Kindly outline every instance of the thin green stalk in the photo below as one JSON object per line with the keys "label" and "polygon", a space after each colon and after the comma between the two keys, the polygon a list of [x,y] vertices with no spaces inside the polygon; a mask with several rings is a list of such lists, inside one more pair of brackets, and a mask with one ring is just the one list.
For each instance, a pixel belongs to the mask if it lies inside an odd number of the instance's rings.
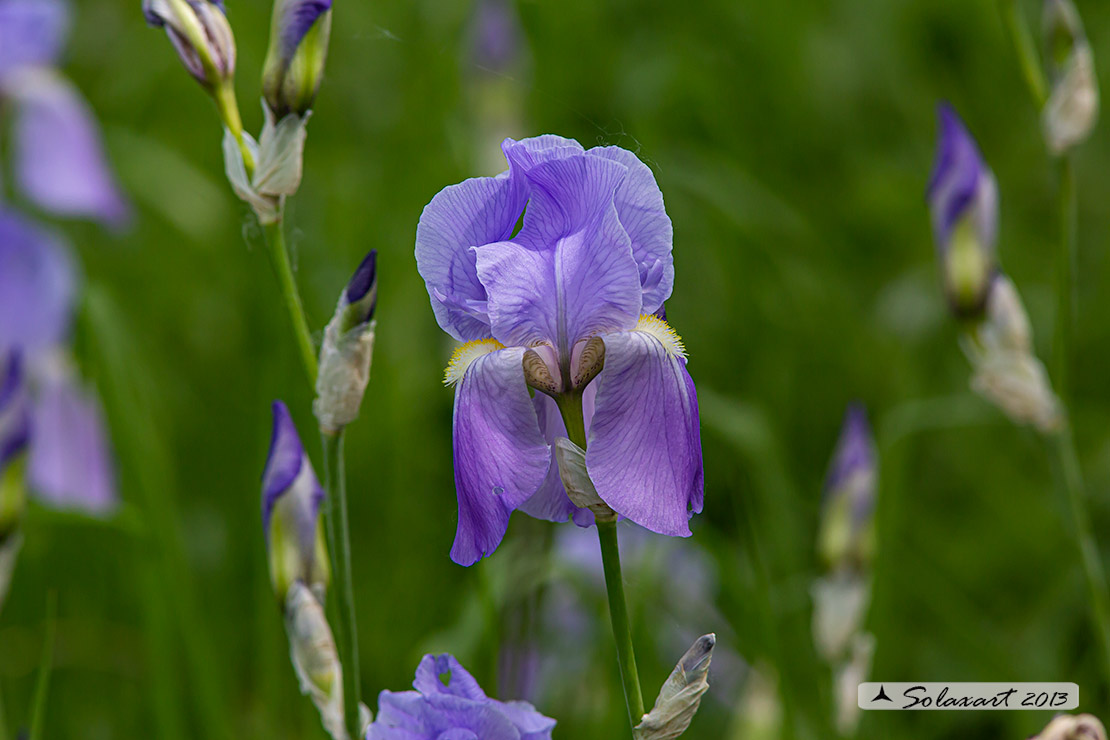
{"label": "thin green stalk", "polygon": [[311,386],[315,386],[317,370],[317,352],[314,344],[293,273],[286,244],[282,220],[280,216],[276,222],[264,226],[265,238],[268,254],[290,319],[306,374]]}
{"label": "thin green stalk", "polygon": [[1095,537],[1093,533],[1086,505],[1083,478],[1069,425],[1055,438],[1053,446],[1060,466],[1059,482],[1070,506],[1077,543],[1079,547],[1091,600],[1092,609],[1101,645],[1106,677],[1110,680],[1110,598],[1108,598],[1107,583]]}
{"label": "thin green stalk", "polygon": [[49,686],[49,681],[53,665],[57,610],[57,596],[55,591],[49,591],[47,600],[44,643],[41,656],[35,692],[33,698],[32,712],[29,736],[30,740],[42,740],[46,709],[46,703]]}
{"label": "thin green stalk", "polygon": [[1000,9],[1008,32],[1016,52],[1024,80],[1035,105],[1039,111],[1047,101],[1047,85],[1035,44],[1028,25],[1018,5],[1017,0],[1000,0]]}
{"label": "thin green stalk", "polygon": [[[611,519],[595,518],[601,550],[611,622],[617,651],[623,689],[632,728],[639,724],[645,712],[640,683],[636,663],[620,563],[615,513]],[[563,394],[556,398],[570,440],[585,451],[587,444],[580,391]]]}
{"label": "thin green stalk", "polygon": [[628,611],[625,598],[620,562],[616,523],[616,519],[608,521],[598,521],[596,525],[600,542],[610,613],[630,723],[633,728],[640,723],[645,711],[633,647]]}
{"label": "thin green stalk", "polygon": [[322,432],[326,495],[324,509],[332,571],[335,579],[336,621],[340,659],[343,666],[344,712],[346,724],[351,738],[361,737],[359,706],[361,692],[358,646],[351,564],[343,447],[343,430],[332,434]]}
{"label": "thin green stalk", "polygon": [[9,734],[7,730],[2,697],[2,692],[0,692],[0,740],[9,740]]}
{"label": "thin green stalk", "polygon": [[1070,355],[1076,310],[1077,241],[1077,203],[1074,170],[1070,157],[1064,156],[1060,163],[1060,191],[1059,195],[1061,242],[1058,254],[1056,340],[1054,344],[1054,386],[1065,407],[1069,407],[1071,383],[1070,374]]}

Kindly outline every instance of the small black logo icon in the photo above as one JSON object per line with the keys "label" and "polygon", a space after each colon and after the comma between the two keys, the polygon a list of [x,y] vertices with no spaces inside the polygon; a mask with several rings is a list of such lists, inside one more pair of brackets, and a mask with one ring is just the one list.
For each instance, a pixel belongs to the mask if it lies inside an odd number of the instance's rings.
{"label": "small black logo icon", "polygon": [[879,693],[871,700],[873,701],[884,700],[889,702],[893,702],[885,693],[885,687],[881,685]]}

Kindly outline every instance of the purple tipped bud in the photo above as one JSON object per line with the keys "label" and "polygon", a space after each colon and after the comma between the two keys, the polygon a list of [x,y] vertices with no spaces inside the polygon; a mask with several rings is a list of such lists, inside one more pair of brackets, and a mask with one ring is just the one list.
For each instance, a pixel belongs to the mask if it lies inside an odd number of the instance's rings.
{"label": "purple tipped bud", "polygon": [[326,588],[328,578],[327,559],[318,513],[325,494],[316,477],[287,408],[280,400],[272,404],[273,428],[269,452],[262,480],[262,521],[269,551],[271,577],[278,599],[284,604],[290,585],[299,580],[310,587]]}
{"label": "purple tipped bud", "polygon": [[276,0],[273,7],[270,44],[263,70],[263,95],[275,118],[279,120],[290,112],[302,116],[312,105],[322,80],[330,33],[332,0]]}
{"label": "purple tipped bud", "polygon": [[346,300],[351,314],[348,318],[351,327],[365,323],[372,319],[376,308],[377,290],[377,277],[376,266],[377,250],[371,250],[361,262],[347,285],[346,294]]}
{"label": "purple tipped bud", "polygon": [[864,407],[855,402],[847,410],[828,476],[819,537],[819,549],[828,566],[837,566],[845,564],[864,565],[869,561],[873,545],[873,515],[876,497],[877,473],[877,456],[871,431]]}
{"label": "purple tipped bud", "polygon": [[997,233],[998,211],[997,188],[993,174],[982,158],[975,142],[951,107],[943,102],[938,108],[939,129],[936,157],[927,190],[927,195],[946,293],[954,311],[959,317],[974,317],[982,314],[992,277],[996,270],[995,246]]}
{"label": "purple tipped bud", "polygon": [[187,71],[206,88],[211,90],[220,84],[230,82],[234,75],[236,59],[236,47],[231,27],[226,18],[222,0],[143,0],[142,10],[149,25],[165,29]]}

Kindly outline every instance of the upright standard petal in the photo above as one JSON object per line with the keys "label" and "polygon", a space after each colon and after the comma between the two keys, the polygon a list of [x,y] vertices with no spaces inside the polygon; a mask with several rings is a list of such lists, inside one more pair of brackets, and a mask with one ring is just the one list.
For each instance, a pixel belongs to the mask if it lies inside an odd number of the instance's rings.
{"label": "upright standard petal", "polygon": [[29,477],[32,489],[54,506],[82,509],[94,513],[103,513],[114,507],[117,501],[115,470],[107,431],[98,399],[91,393],[78,386],[72,378],[61,376],[46,379],[42,382],[33,407],[33,436],[31,444]]}
{"label": "upright standard petal", "polygon": [[6,90],[15,98],[16,110],[14,147],[14,165],[18,183],[27,196],[41,208],[61,216],[94,218],[113,226],[123,225],[130,211],[118,189],[105,158],[95,120],[88,106],[69,82],[52,71],[36,69],[21,71],[4,82]]}
{"label": "upright standard petal", "polygon": [[703,471],[696,392],[677,339],[661,320],[648,316],[640,321],[641,330],[604,335],[606,350],[605,367],[597,377],[596,406],[589,433],[586,462],[589,473],[602,499],[616,512],[657,533],[675,536],[689,536],[689,511],[701,512],[703,496]]}
{"label": "upright standard petal", "polygon": [[616,146],[590,148],[588,154],[620,162],[628,168],[628,175],[616,190],[614,202],[620,221],[632,242],[632,251],[638,267],[643,294],[642,313],[655,313],[670,295],[673,286],[674,272],[672,251],[673,229],[670,219],[665,210],[662,193],[650,168],[631,152]]}
{"label": "upright standard petal", "polygon": [[459,510],[458,530],[450,555],[457,564],[470,565],[494,551],[504,536],[510,514],[536,491],[547,473],[550,457],[549,447],[542,436],[522,370],[523,347],[491,351],[473,358],[463,372],[456,391],[453,434],[455,478]]}
{"label": "upright standard petal", "polygon": [[48,66],[57,61],[68,26],[68,14],[66,5],[59,0],[0,0],[0,79],[13,70],[27,66]]}
{"label": "upright standard petal", "polygon": [[0,353],[16,346],[28,355],[62,341],[68,330],[74,296],[75,282],[73,267],[67,251],[50,235],[18,214],[0,209]]}
{"label": "upright standard petal", "polygon": [[532,195],[522,229],[515,239],[476,248],[478,275],[488,294],[488,311],[494,336],[506,345],[527,346],[538,343],[552,343],[566,358],[576,341],[601,332],[631,328],[643,304],[638,270],[632,255],[631,242],[620,223],[613,201],[614,193],[625,177],[628,168],[614,161],[579,154],[540,163],[526,172]]}
{"label": "upright standard petal", "polygon": [[435,316],[442,329],[460,341],[471,341],[490,337],[489,319],[486,313],[486,291],[477,275],[472,247],[509,239],[523,211],[527,197],[524,185],[519,178],[513,179],[507,172],[495,177],[474,178],[441,190],[424,209],[417,228],[415,254],[419,273],[425,281]]}

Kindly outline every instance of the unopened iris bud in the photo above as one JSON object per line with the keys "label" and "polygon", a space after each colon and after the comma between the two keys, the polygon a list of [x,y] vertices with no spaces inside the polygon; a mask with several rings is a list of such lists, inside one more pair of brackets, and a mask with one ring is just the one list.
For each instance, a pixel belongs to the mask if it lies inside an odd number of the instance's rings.
{"label": "unopened iris bud", "polygon": [[1064,417],[1061,405],[1053,391],[1044,366],[1033,353],[1029,320],[1015,286],[1005,275],[999,274],[994,278],[989,294],[986,316],[964,339],[963,348],[974,369],[971,385],[974,390],[996,405],[1016,423],[1033,425],[1043,433],[1057,432],[1062,426]]}
{"label": "unopened iris bud", "polygon": [[18,352],[11,352],[5,357],[0,355],[0,545],[12,536],[16,529],[25,505],[24,463],[30,435],[30,411],[25,389],[21,357]]}
{"label": "unopened iris bud", "polygon": [[860,571],[869,564],[874,548],[874,516],[877,480],[877,457],[871,431],[864,407],[854,403],[847,410],[826,484],[825,497],[818,539],[818,550],[827,568],[833,569],[847,566]]}
{"label": "unopened iris bud", "polygon": [[376,323],[373,319],[377,295],[376,250],[372,250],[361,263],[341,295],[332,319],[327,325],[321,350],[313,409],[323,431],[333,434],[356,419],[369,379],[373,351]]}
{"label": "unopened iris bud", "polygon": [[707,677],[716,641],[715,634],[708,634],[699,638],[682,657],[662,687],[653,708],[633,730],[634,740],[666,740],[679,737],[687,730],[697,711],[702,697],[709,687]]}
{"label": "unopened iris bud", "polygon": [[279,400],[273,403],[273,430],[269,453],[262,481],[262,519],[268,547],[271,578],[277,597],[284,604],[291,587],[299,581],[315,591],[321,602],[329,580],[328,558],[319,511],[324,494],[301,442],[287,407]]}
{"label": "unopened iris bud", "polygon": [[143,0],[142,9],[147,22],[152,26],[164,28],[187,71],[207,89],[211,91],[221,85],[230,83],[234,75],[236,59],[236,47],[231,27],[226,17],[222,0]]}
{"label": "unopened iris bud", "polygon": [[1048,147],[1055,154],[1060,155],[1087,138],[1097,119],[1099,106],[1099,96],[1092,52],[1086,37],[1079,14],[1071,0],[1046,0],[1043,13],[1043,26],[1051,86],[1051,91],[1042,113],[1042,125]]}
{"label": "unopened iris bud", "polygon": [[935,162],[927,190],[933,230],[946,294],[954,313],[961,318],[973,318],[982,315],[992,277],[996,271],[996,244],[998,213],[997,187],[993,174],[982,158],[974,140],[950,106],[943,104],[938,108],[939,132]]}
{"label": "unopened iris bud", "polygon": [[291,113],[301,116],[311,108],[322,79],[331,27],[331,0],[276,0],[273,9],[270,43],[263,71],[263,92],[267,105],[278,120]]}
{"label": "unopened iris bud", "polygon": [[349,740],[344,721],[342,667],[338,657],[335,642],[321,602],[299,581],[291,585],[286,597],[284,608],[287,635],[290,643],[290,656],[303,694],[309,696],[320,713],[321,723],[333,740]]}

